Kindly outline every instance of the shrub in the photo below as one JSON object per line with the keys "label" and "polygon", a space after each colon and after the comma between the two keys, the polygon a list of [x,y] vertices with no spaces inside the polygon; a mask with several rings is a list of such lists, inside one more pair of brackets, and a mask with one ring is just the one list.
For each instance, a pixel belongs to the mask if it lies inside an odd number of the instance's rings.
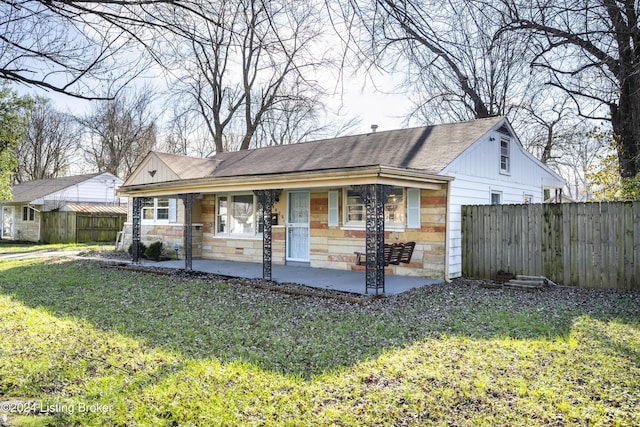
{"label": "shrub", "polygon": [[[147,249],[147,246],[142,242],[140,242],[140,253],[144,255]],[[133,252],[133,244],[130,244],[127,251],[131,256]]]}
{"label": "shrub", "polygon": [[144,252],[145,256],[149,259],[158,260],[162,254],[163,244],[161,241],[156,241],[148,246]]}

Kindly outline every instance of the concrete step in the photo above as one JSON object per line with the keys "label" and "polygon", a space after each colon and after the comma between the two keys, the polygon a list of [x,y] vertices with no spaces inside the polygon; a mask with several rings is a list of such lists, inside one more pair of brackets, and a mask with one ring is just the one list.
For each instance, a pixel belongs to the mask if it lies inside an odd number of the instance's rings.
{"label": "concrete step", "polygon": [[544,289],[544,283],[525,282],[519,281],[511,281],[503,284],[503,288],[508,289],[525,290],[530,291]]}
{"label": "concrete step", "polygon": [[516,279],[518,280],[529,281],[539,281],[543,282],[547,279],[543,276],[536,276],[520,275],[516,275]]}
{"label": "concrete step", "polygon": [[546,279],[541,276],[537,276],[517,275],[515,279],[512,279],[508,282],[504,284],[504,288],[523,290],[538,290],[544,288]]}
{"label": "concrete step", "polygon": [[481,287],[492,289],[497,289],[501,288],[508,289],[513,289],[529,291],[545,289],[550,286],[557,286],[555,283],[543,276],[516,275],[516,278],[510,280],[505,282],[497,281],[489,282],[481,284]]}
{"label": "concrete step", "polygon": [[506,283],[523,285],[538,286],[543,286],[544,284],[544,280],[529,280],[513,279]]}

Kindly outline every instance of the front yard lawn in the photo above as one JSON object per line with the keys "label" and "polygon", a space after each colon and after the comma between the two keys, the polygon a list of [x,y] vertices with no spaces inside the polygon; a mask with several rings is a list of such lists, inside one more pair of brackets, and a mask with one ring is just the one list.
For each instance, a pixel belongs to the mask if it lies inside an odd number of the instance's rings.
{"label": "front yard lawn", "polygon": [[73,243],[47,244],[28,242],[19,242],[8,240],[0,240],[0,255],[24,253],[50,252],[59,251],[72,251],[79,250],[83,251],[100,250],[113,250],[115,244],[111,243],[102,242],[96,243]]}
{"label": "front yard lawn", "polygon": [[321,297],[296,296],[194,276],[166,276],[102,268],[98,262],[58,259],[0,261],[0,408],[14,425],[92,426],[335,425],[349,426],[426,425],[493,426],[640,425],[640,293],[564,288],[531,293],[484,289],[467,280],[415,290],[399,296],[377,299],[361,305]]}

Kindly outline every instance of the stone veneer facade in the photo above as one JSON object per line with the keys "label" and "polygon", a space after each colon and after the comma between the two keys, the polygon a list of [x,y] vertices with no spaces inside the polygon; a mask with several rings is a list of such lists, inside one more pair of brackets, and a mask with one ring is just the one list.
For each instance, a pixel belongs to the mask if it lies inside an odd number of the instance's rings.
{"label": "stone veneer facade", "polygon": [[[386,273],[441,278],[445,276],[446,250],[446,215],[447,199],[446,190],[423,190],[421,192],[421,227],[417,229],[406,228],[402,231],[385,231],[385,243],[415,241],[416,245],[410,264],[391,265],[386,269]],[[310,267],[364,270],[364,266],[355,266],[355,251],[365,252],[365,230],[328,225],[328,190],[310,190]],[[262,262],[262,238],[235,238],[216,236],[216,195],[205,194],[195,201],[193,222],[193,258],[256,262]],[[180,224],[148,224],[142,223],[142,241],[147,245],[158,240],[163,241],[167,256],[175,256],[173,249],[175,242],[180,245],[179,257],[184,257],[183,242],[184,225]],[[286,220],[286,192],[284,192],[274,207],[274,213],[278,215],[278,225],[274,225],[272,231],[272,260],[274,264],[286,264],[286,231],[284,224]],[[127,223],[125,233],[125,249],[131,243],[131,223]],[[182,202],[178,201],[178,218],[183,218]],[[339,212],[342,212],[343,198],[339,197]]]}

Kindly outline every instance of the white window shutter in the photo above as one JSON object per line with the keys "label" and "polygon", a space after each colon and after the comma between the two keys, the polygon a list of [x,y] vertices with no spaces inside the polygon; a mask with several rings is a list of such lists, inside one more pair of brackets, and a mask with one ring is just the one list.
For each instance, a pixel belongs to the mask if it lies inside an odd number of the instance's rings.
{"label": "white window shutter", "polygon": [[407,191],[407,224],[408,228],[421,228],[420,211],[420,189],[410,188]]}
{"label": "white window shutter", "polygon": [[328,191],[328,226],[339,226],[339,196],[338,191]]}
{"label": "white window shutter", "polygon": [[177,199],[173,198],[169,198],[169,221],[172,222],[177,222]]}

